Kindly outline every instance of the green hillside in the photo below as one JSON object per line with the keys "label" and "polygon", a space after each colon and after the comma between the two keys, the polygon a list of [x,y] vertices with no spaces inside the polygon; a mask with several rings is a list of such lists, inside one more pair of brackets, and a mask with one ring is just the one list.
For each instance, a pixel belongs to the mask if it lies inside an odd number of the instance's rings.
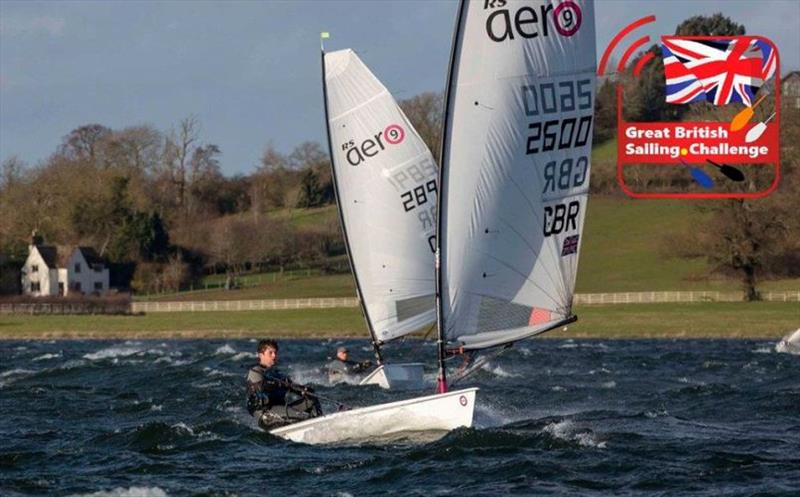
{"label": "green hillside", "polygon": [[[686,259],[669,254],[669,240],[690,233],[690,227],[702,220],[691,201],[671,200],[638,200],[620,196],[590,195],[588,205],[576,291],[583,293],[655,291],[736,291],[741,288],[737,280],[711,274],[705,257]],[[164,300],[195,300],[330,297],[355,296],[354,284],[350,275],[324,275],[318,272],[300,272],[285,274],[246,275],[241,281],[245,288],[230,291],[220,290],[196,291],[155,297]],[[335,205],[312,209],[286,209],[270,213],[271,218],[287,221],[297,229],[338,229],[339,222]],[[605,175],[613,174],[616,141],[610,140],[593,149],[594,166]],[[763,291],[800,290],[800,279],[760,282],[759,289]],[[206,282],[218,288],[220,277],[210,276]],[[338,264],[347,264],[342,259]]]}

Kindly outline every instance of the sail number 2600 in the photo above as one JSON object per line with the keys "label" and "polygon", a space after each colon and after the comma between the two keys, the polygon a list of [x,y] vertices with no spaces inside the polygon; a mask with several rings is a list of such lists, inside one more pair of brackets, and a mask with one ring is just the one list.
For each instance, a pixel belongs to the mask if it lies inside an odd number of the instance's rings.
{"label": "sail number 2600", "polygon": [[[525,116],[542,119],[528,124],[529,132],[526,142],[526,154],[531,154],[585,146],[591,136],[592,112],[591,79],[574,81],[549,82],[521,86],[521,93]],[[563,118],[563,114],[589,110],[587,115],[575,117]],[[553,119],[545,119],[554,113]]]}

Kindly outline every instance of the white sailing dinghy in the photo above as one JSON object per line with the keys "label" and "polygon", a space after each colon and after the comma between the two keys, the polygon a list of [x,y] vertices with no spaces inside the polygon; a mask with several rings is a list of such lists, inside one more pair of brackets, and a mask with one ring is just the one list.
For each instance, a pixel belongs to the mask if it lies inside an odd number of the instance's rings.
{"label": "white sailing dinghy", "polygon": [[787,335],[776,345],[776,351],[780,352],[793,354],[800,355],[800,329],[798,329],[793,332]]}
{"label": "white sailing dinghy", "polygon": [[379,364],[361,383],[396,389],[423,389],[423,363],[386,364],[380,349],[387,342],[405,336],[435,322],[433,241],[437,194],[437,168],[429,150],[389,92],[351,49],[323,53],[323,87],[334,184],[344,236],[359,299]]}
{"label": "white sailing dinghy", "polygon": [[593,2],[579,0],[557,3],[547,1],[461,2],[446,97],[437,230],[437,297],[440,359],[439,392],[448,391],[443,358],[448,351],[475,351],[504,346],[563,326],[575,320],[572,303],[588,194],[596,63]]}
{"label": "white sailing dinghy", "polygon": [[[362,307],[378,354],[382,343],[420,328],[434,320],[432,254],[436,197],[436,169],[430,153],[387,91],[351,50],[323,53],[324,91],[335,186],[343,229]],[[338,412],[271,430],[271,434],[297,442],[313,444],[375,442],[397,439],[435,439],[456,428],[472,426],[477,388],[459,390]],[[395,382],[389,368],[383,366],[386,382]],[[405,365],[400,371],[411,370]]]}

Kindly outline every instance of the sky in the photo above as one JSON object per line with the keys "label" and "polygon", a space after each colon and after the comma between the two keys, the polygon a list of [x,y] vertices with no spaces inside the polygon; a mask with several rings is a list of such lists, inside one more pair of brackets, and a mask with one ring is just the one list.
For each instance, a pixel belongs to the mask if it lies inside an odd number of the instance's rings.
{"label": "sky", "polygon": [[[326,146],[320,70],[319,32],[329,31],[326,50],[353,48],[398,100],[444,89],[457,2],[453,0],[301,1],[78,1],[62,0],[49,2],[0,0],[0,161],[15,155],[31,166],[49,157],[72,128],[95,122],[116,130],[146,123],[166,132],[192,114],[201,121],[201,142],[215,144],[221,148],[220,164],[225,175],[250,174],[256,167],[268,143],[286,154],[303,141],[317,141]],[[692,15],[721,13],[746,26],[748,34],[759,34],[774,40],[780,52],[783,73],[800,68],[800,2],[796,0],[638,1],[596,0],[596,25],[598,61],[610,39],[623,27],[644,15],[655,14],[656,21],[627,38],[628,43],[648,33],[652,38],[673,33],[676,25]],[[620,57],[627,44],[622,43],[613,55]]]}

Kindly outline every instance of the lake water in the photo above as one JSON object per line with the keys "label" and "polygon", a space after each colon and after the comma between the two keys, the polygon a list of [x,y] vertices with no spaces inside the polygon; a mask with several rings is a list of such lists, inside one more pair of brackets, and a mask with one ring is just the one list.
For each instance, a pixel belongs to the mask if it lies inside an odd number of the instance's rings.
{"label": "lake water", "polygon": [[[800,496],[800,356],[775,352],[775,342],[740,340],[643,340],[621,341],[535,339],[518,344],[459,385],[479,387],[474,428],[458,430],[435,442],[352,446],[306,446],[274,438],[258,429],[245,410],[243,377],[255,358],[255,340],[97,341],[4,341],[0,348],[0,496],[176,497],[181,496],[502,496],[506,495],[613,496]],[[353,406],[398,400],[411,394],[350,385],[327,386],[319,369],[336,345],[347,344],[356,359],[373,358],[365,341],[283,340],[279,357],[283,367],[296,381],[313,383],[319,393]],[[387,350],[394,362],[434,358],[435,345],[411,340]],[[432,362],[425,377],[430,387],[424,393],[434,393],[435,371]]]}

